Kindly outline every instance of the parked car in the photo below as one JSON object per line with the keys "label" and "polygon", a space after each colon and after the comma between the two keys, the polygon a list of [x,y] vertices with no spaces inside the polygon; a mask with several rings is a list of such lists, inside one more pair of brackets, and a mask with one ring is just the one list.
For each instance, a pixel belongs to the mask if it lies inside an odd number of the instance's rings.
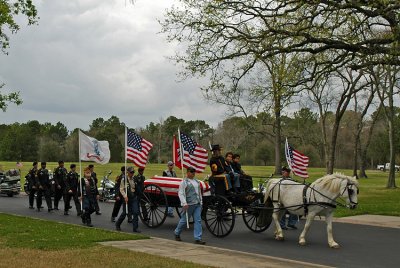
{"label": "parked car", "polygon": [[20,193],[21,188],[20,179],[20,171],[17,169],[10,169],[4,173],[0,173],[0,193],[2,194],[6,194],[10,197],[11,197]]}
{"label": "parked car", "polygon": [[[385,165],[377,165],[377,170],[386,171],[384,170],[389,170],[390,168],[390,163],[386,163]],[[400,167],[399,165],[395,165],[395,171],[398,172],[400,171]]]}

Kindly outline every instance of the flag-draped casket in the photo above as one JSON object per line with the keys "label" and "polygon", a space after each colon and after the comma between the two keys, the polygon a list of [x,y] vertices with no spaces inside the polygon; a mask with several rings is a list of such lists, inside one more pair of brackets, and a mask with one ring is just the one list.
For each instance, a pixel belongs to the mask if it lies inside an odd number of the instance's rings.
{"label": "flag-draped casket", "polygon": [[[159,186],[165,193],[168,197],[172,197],[173,196],[178,197],[179,184],[180,185],[183,179],[179,178],[167,177],[157,176],[152,177],[152,178],[145,180],[144,184],[146,185],[153,184]],[[211,194],[209,184],[200,180],[200,184],[202,192],[203,197],[206,196],[210,196]]]}

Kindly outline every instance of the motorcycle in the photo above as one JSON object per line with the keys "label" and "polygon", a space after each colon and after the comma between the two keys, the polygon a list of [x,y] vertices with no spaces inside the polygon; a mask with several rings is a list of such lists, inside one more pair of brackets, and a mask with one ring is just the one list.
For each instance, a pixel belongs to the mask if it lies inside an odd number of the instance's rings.
{"label": "motorcycle", "polygon": [[110,174],[111,176],[112,171],[109,171],[103,178],[100,182],[100,186],[98,189],[100,197],[99,200],[104,202],[115,199],[115,182],[109,179]]}

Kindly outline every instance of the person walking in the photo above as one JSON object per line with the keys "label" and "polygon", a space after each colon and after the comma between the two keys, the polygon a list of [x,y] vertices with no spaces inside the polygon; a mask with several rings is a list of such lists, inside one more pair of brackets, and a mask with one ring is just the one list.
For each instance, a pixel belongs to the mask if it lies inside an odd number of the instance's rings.
{"label": "person walking", "polygon": [[[172,161],[168,161],[167,165],[167,169],[163,171],[163,172],[162,176],[167,177],[172,177],[176,178],[177,176],[177,175],[173,168],[174,168],[174,163]],[[167,214],[168,217],[174,217],[174,208],[172,207],[168,207]]]}
{"label": "person walking", "polygon": [[65,182],[67,174],[67,170],[64,166],[64,162],[65,161],[61,160],[57,162],[59,166],[54,170],[54,179],[55,183],[54,192],[54,210],[59,210],[58,206],[59,202],[65,193]]}
{"label": "person walking", "polygon": [[[288,228],[296,230],[297,229],[296,225],[298,221],[299,220],[297,215],[289,213],[287,209],[280,220],[280,225],[283,230],[287,230]],[[282,180],[293,180],[290,176],[291,169],[286,167],[284,167],[281,169],[282,175]],[[286,217],[287,213],[289,215],[287,225],[286,224]]]}
{"label": "person walking", "polygon": [[206,244],[206,242],[202,240],[201,212],[202,210],[202,195],[200,183],[195,177],[195,169],[192,167],[188,167],[187,170],[186,178],[182,180],[181,185],[180,183],[178,194],[182,207],[182,215],[174,232],[176,241],[182,241],[180,236],[183,229],[186,224],[187,226],[187,217],[193,217],[194,223],[194,235],[195,243],[202,245]]}
{"label": "person walking", "polygon": [[[30,209],[34,209],[34,202],[35,192],[36,194],[38,190],[36,184],[38,168],[38,164],[36,161],[32,163],[33,166],[29,171],[26,177],[25,177],[28,182],[29,196],[29,207]],[[39,205],[38,208],[40,208]]]}
{"label": "person walking", "polygon": [[77,213],[77,217],[82,215],[81,205],[79,201],[78,189],[79,185],[79,176],[76,171],[76,165],[71,163],[70,168],[70,172],[67,174],[65,182],[64,205],[64,215],[69,215],[68,211],[71,207],[70,205],[71,197],[74,201]]}
{"label": "person walking", "polygon": [[[97,187],[98,183],[98,180],[97,175],[94,171],[94,166],[95,165],[91,164],[88,166],[91,171],[91,177],[93,178],[96,185]],[[95,203],[95,209],[96,215],[101,215],[101,214],[98,201],[96,198]]]}
{"label": "person walking", "polygon": [[49,213],[53,210],[52,206],[51,195],[51,185],[49,173],[48,169],[46,167],[46,162],[41,162],[41,169],[38,170],[36,183],[38,191],[37,196],[37,211],[40,211],[42,203],[42,197],[44,194],[48,210]]}
{"label": "person walking", "polygon": [[89,227],[93,227],[91,220],[91,214],[96,211],[95,210],[95,206],[96,200],[100,199],[99,198],[99,194],[98,189],[93,177],[91,177],[92,173],[92,172],[89,167],[88,167],[84,169],[84,178],[81,179],[80,191],[79,194],[82,201],[83,212],[82,215],[82,222]]}
{"label": "person walking", "polygon": [[126,206],[128,209],[131,213],[133,217],[132,222],[133,228],[133,232],[138,233],[142,232],[138,228],[139,203],[139,191],[138,186],[134,179],[134,174],[135,172],[133,167],[127,167],[127,177],[126,175],[122,178],[120,188],[120,192],[124,199],[123,210],[116,223],[116,230],[121,232],[121,225],[127,215],[127,211]]}
{"label": "person walking", "polygon": [[120,192],[120,187],[122,178],[124,177],[125,171],[125,166],[122,166],[121,169],[121,173],[116,179],[114,188],[115,196],[115,201],[111,217],[111,222],[115,222],[115,219],[118,215],[120,209],[124,201],[124,199]]}

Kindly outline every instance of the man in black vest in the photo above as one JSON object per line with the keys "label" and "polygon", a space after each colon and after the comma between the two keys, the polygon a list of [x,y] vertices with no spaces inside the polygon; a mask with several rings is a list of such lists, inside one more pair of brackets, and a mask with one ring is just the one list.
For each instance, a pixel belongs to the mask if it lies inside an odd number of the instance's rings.
{"label": "man in black vest", "polygon": [[[95,165],[91,164],[88,166],[91,171],[91,176],[94,180],[96,184],[97,187],[98,184],[98,180],[97,175],[94,171],[94,166]],[[99,206],[97,198],[95,201],[95,207],[96,215],[101,215],[100,209]]]}
{"label": "man in black vest", "polygon": [[67,174],[67,170],[64,166],[64,161],[61,160],[57,162],[59,166],[54,170],[54,179],[55,183],[54,196],[54,210],[59,210],[58,206],[59,202],[65,193],[65,182]]}
{"label": "man in black vest", "polygon": [[123,211],[118,219],[116,223],[116,230],[121,231],[121,225],[127,214],[126,206],[128,209],[132,214],[133,218],[132,224],[133,222],[133,232],[139,233],[141,232],[138,228],[139,203],[140,187],[140,181],[134,178],[134,168],[130,166],[127,170],[127,176],[124,176],[121,182],[120,189],[121,194],[124,198]]}
{"label": "man in black vest", "polygon": [[[111,217],[111,222],[115,222],[115,219],[118,215],[120,209],[123,203],[124,199],[120,192],[120,189],[121,181],[124,177],[125,171],[125,166],[122,166],[121,169],[121,174],[116,178],[116,182],[114,187],[115,195],[115,201]],[[129,214],[128,217],[129,219]]]}
{"label": "man in black vest", "polygon": [[77,213],[77,217],[82,215],[81,205],[79,201],[78,190],[79,192],[78,186],[79,188],[79,176],[76,171],[76,165],[71,163],[70,167],[71,171],[67,174],[65,182],[64,207],[64,215],[68,215],[68,212],[71,207],[70,204],[71,198],[73,198],[75,205]]}
{"label": "man in black vest", "polygon": [[99,194],[98,190],[97,185],[94,180],[95,179],[91,177],[92,171],[91,171],[88,166],[84,171],[84,178],[81,179],[81,185],[79,194],[81,199],[82,199],[83,208],[82,219],[83,224],[85,224],[89,227],[93,227],[91,220],[91,214],[96,211],[95,210],[95,206],[96,200],[100,199],[99,198]]}
{"label": "man in black vest", "polygon": [[37,177],[38,168],[38,164],[35,160],[35,162],[33,162],[33,166],[32,169],[30,169],[26,177],[25,177],[28,182],[29,196],[29,207],[30,209],[34,209],[34,201],[35,193],[37,193],[37,187],[36,183]]}
{"label": "man in black vest", "polygon": [[37,211],[41,211],[40,210],[42,203],[42,197],[44,194],[48,209],[50,213],[53,209],[52,210],[51,193],[51,184],[49,175],[49,171],[46,168],[46,162],[41,162],[41,169],[38,170],[36,183],[38,191],[37,196]]}

